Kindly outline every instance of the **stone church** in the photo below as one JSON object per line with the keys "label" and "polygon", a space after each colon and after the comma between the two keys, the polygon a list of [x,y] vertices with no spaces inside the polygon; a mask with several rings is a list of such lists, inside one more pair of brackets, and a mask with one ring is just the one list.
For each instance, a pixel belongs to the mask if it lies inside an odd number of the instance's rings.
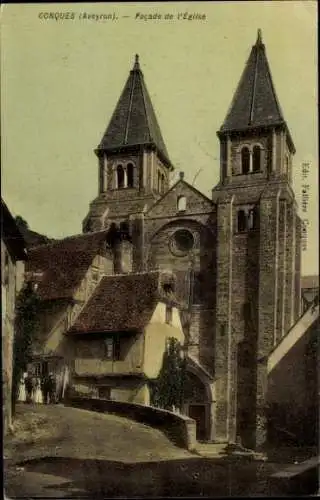
{"label": "stone church", "polygon": [[140,272],[157,269],[170,270],[175,274],[177,291],[186,310],[184,326],[188,349],[202,368],[201,383],[204,387],[202,404],[192,406],[191,416],[197,420],[212,423],[204,424],[206,438],[229,441],[240,435],[245,443],[264,441],[265,427],[266,356],[300,316],[300,221],[292,185],[292,171],[295,146],[276,94],[260,29],[225,118],[217,133],[220,144],[220,181],[212,190],[211,200],[185,181],[182,171],[178,181],[170,188],[169,176],[174,169],[146,86],[138,55],[108,125],[95,152],[98,160],[98,196],[92,202],[83,224],[83,232],[100,230],[111,223],[129,225],[134,244],[132,259],[134,272]]}
{"label": "stone church", "polygon": [[[301,303],[300,290],[300,221],[292,185],[292,172],[295,147],[276,94],[260,29],[225,118],[217,133],[220,144],[220,179],[209,198],[185,181],[183,171],[175,185],[170,186],[170,175],[174,171],[137,56],[108,125],[95,152],[98,162],[98,195],[91,203],[83,224],[83,235],[67,242],[39,247],[30,252],[31,269],[35,270],[63,259],[63,287],[71,285],[66,277],[69,270],[77,265],[74,249],[66,265],[64,256],[81,241],[81,267],[90,250],[88,264],[96,254],[90,241],[99,246],[105,231],[129,237],[131,244],[119,247],[128,266],[115,268],[113,273],[119,275],[112,288],[107,278],[101,281],[111,294],[126,279],[130,286],[131,294],[135,294],[135,281],[120,277],[127,273],[148,276],[152,273],[170,272],[172,278],[170,286],[179,308],[188,361],[185,401],[185,412],[197,421],[198,439],[232,442],[239,436],[246,446],[255,447],[265,441],[267,429],[267,357],[300,316]],[[52,282],[46,291],[45,300],[62,299],[57,294],[56,269],[51,269]],[[135,307],[139,311],[137,301],[143,300],[143,280],[139,279]],[[106,314],[108,297],[102,303],[100,286],[99,307],[100,314]],[[60,245],[60,258],[55,249]]]}

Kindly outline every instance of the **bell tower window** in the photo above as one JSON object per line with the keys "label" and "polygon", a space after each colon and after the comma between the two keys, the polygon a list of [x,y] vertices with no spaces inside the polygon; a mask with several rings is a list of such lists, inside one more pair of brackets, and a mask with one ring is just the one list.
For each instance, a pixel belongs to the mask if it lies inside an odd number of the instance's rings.
{"label": "bell tower window", "polygon": [[248,229],[250,230],[254,230],[258,229],[258,223],[259,225],[258,216],[258,211],[256,207],[254,208],[249,210],[248,215]]}
{"label": "bell tower window", "polygon": [[134,167],[132,163],[128,163],[127,166],[127,187],[132,188],[134,185]]}
{"label": "bell tower window", "polygon": [[123,189],[125,186],[125,176],[123,167],[120,165],[118,165],[116,170],[117,180],[117,188],[119,189]]}
{"label": "bell tower window", "polygon": [[239,209],[237,218],[238,232],[245,232],[247,228],[247,219],[246,214],[244,210],[240,210]]}
{"label": "bell tower window", "polygon": [[259,172],[261,169],[261,150],[260,146],[256,145],[253,148],[253,172]]}
{"label": "bell tower window", "polygon": [[250,169],[250,152],[248,147],[243,147],[241,151],[241,173],[244,174],[244,175],[249,173]]}
{"label": "bell tower window", "polygon": [[161,176],[161,193],[165,193],[164,192],[165,178],[163,174]]}

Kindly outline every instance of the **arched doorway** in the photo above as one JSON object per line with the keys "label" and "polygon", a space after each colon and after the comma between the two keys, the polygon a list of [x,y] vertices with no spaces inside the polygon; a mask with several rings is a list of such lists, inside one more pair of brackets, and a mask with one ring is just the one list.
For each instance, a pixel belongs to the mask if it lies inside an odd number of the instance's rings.
{"label": "arched doorway", "polygon": [[211,428],[211,401],[208,396],[208,390],[204,382],[194,373],[187,371],[185,375],[183,409],[186,415],[195,420],[196,424],[196,437],[198,441],[210,440]]}

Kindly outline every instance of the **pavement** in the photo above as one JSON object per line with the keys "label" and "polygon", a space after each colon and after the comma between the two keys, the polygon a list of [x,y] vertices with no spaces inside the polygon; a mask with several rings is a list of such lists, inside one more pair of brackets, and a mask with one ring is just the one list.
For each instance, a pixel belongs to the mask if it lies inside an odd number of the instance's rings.
{"label": "pavement", "polygon": [[[18,407],[17,422],[20,418],[20,431],[13,436],[6,438],[4,449],[4,473],[5,493],[10,498],[25,497],[29,498],[40,497],[75,498],[86,496],[92,498],[142,497],[203,496],[215,497],[228,496],[270,496],[272,492],[269,485],[270,476],[286,465],[261,461],[239,456],[219,456],[219,446],[209,444],[192,453],[177,447],[160,431],[124,418],[56,405],[50,406],[36,406],[22,405]],[[34,423],[37,419],[41,422],[39,430]],[[28,428],[32,421],[34,427]]]}

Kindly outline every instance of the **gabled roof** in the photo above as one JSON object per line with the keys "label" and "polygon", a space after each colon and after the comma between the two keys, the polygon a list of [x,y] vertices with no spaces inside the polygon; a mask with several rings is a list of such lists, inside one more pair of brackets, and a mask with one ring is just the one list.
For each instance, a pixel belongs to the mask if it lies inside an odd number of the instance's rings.
{"label": "gabled roof", "polygon": [[67,299],[71,299],[93,260],[96,255],[101,251],[105,249],[106,243],[106,231],[95,232],[78,235],[55,241],[49,244],[31,248],[29,251],[29,261],[26,270],[31,273],[43,273],[42,277],[37,279],[38,285],[37,292],[42,300]]}
{"label": "gabled roof", "polygon": [[226,117],[221,127],[219,132],[240,131],[251,128],[282,125],[286,125],[283,114],[275,90],[270,69],[265,50],[265,46],[262,42],[261,30],[258,30],[257,43],[253,46]]}
{"label": "gabled roof", "polygon": [[144,79],[139,62],[139,56],[136,54],[133,69],[131,70],[128,78],[108,126],[98,147],[98,150],[111,150],[118,149],[123,147],[141,145],[154,145],[167,163],[172,167],[169,157],[156,116]]}
{"label": "gabled roof", "polygon": [[1,197],[1,237],[5,243],[8,248],[9,252],[15,260],[20,260],[25,261],[27,258],[26,243],[20,231],[16,222],[3,199]]}
{"label": "gabled roof", "polygon": [[159,300],[159,284],[160,272],[150,272],[147,273],[107,276],[103,277],[84,308],[80,313],[72,327],[69,329],[68,333],[86,333],[113,332],[138,331],[145,327],[150,320],[156,306]]}
{"label": "gabled roof", "polygon": [[[213,208],[214,204],[210,198],[209,198],[192,185],[185,181],[181,171],[180,178],[171,186],[169,190],[164,193],[154,204],[150,206],[146,213],[147,213],[148,217],[154,209],[159,205],[178,187],[186,188],[189,192],[193,192],[195,195],[209,204],[211,209]],[[190,212],[187,209],[186,212]]]}

